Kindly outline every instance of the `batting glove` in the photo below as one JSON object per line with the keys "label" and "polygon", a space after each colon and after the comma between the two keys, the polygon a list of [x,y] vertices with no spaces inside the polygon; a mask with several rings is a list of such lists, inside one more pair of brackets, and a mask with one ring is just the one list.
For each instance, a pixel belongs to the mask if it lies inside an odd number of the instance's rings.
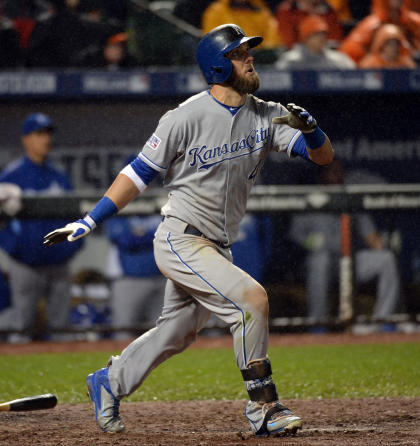
{"label": "batting glove", "polygon": [[288,125],[293,128],[300,130],[304,133],[310,133],[314,131],[317,126],[317,122],[313,116],[309,112],[303,108],[294,104],[295,103],[289,103],[286,107],[289,112],[287,115],[273,118],[272,121],[273,124],[284,124]]}
{"label": "batting glove", "polygon": [[85,219],[80,219],[74,222],[67,224],[64,228],[60,228],[53,231],[44,236],[44,245],[51,246],[66,240],[73,242],[87,235],[91,232],[93,228]]}

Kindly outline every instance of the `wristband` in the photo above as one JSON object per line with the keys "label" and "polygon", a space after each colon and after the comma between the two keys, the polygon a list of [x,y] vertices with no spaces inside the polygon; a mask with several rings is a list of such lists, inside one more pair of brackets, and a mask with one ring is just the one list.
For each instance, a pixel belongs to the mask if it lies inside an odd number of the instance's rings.
{"label": "wristband", "polygon": [[110,198],[104,196],[96,205],[93,210],[89,213],[89,217],[98,225],[103,221],[118,212],[118,208]]}
{"label": "wristband", "polygon": [[80,219],[76,221],[79,223],[81,223],[86,225],[89,226],[89,229],[93,229],[97,226],[96,225],[95,221],[91,218],[89,214],[88,214],[83,218],[85,219]]}
{"label": "wristband", "polygon": [[326,137],[325,133],[317,126],[313,132],[307,133],[302,132],[302,134],[305,139],[307,145],[311,150],[315,150],[318,149],[324,144]]}

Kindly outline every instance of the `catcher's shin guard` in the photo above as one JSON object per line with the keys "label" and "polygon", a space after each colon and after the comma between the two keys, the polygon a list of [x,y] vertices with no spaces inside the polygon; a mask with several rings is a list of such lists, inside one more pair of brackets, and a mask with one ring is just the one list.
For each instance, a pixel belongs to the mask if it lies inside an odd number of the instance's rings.
{"label": "catcher's shin guard", "polygon": [[302,420],[296,416],[286,407],[278,401],[278,396],[275,385],[272,378],[272,373],[271,364],[268,358],[264,358],[250,361],[245,369],[241,370],[246,386],[249,395],[250,401],[247,406],[246,415],[253,429],[258,436],[267,436],[271,434],[295,434],[297,430],[302,427]]}

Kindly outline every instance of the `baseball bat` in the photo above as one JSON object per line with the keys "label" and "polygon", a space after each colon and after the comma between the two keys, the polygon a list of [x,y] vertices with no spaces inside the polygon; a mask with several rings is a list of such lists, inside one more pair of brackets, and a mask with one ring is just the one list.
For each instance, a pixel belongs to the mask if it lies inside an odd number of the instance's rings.
{"label": "baseball bat", "polygon": [[339,292],[339,317],[342,322],[349,322],[353,317],[353,305],[354,283],[352,245],[352,223],[350,214],[342,214],[340,218],[341,234],[341,248],[340,269]]}
{"label": "baseball bat", "polygon": [[7,402],[0,404],[0,411],[30,411],[48,409],[55,407],[57,403],[57,397],[52,394],[44,394],[28,397],[26,397]]}

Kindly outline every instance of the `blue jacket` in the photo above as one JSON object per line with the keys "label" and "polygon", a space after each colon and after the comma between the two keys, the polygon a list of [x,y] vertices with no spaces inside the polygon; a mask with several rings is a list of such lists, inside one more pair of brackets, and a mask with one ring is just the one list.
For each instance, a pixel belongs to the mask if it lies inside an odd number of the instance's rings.
{"label": "blue jacket", "polygon": [[[82,241],[70,242],[64,242],[51,247],[43,246],[43,236],[53,230],[66,225],[69,221],[58,219],[41,220],[37,219],[19,220],[13,219],[5,229],[0,232],[0,246],[17,260],[30,266],[53,265],[63,263],[69,260],[82,245]],[[14,183],[22,189],[24,195],[54,195],[67,192],[72,189],[69,179],[48,162],[41,165],[33,162],[28,157],[25,156],[9,164],[0,175],[0,182]]]}
{"label": "blue jacket", "polygon": [[10,289],[8,279],[5,274],[1,270],[0,273],[0,311],[10,306]]}
{"label": "blue jacket", "polygon": [[161,221],[161,216],[157,215],[137,217],[116,217],[109,220],[106,225],[108,236],[110,240],[118,249],[119,268],[122,275],[136,277],[150,277],[160,274],[159,270],[155,263],[153,251],[153,244],[154,234]]}
{"label": "blue jacket", "polygon": [[270,217],[262,216],[258,216],[251,214],[246,214],[241,222],[237,241],[232,245],[231,249],[233,257],[233,263],[246,272],[259,282],[263,280],[264,269],[270,260],[271,252],[271,248],[273,241],[273,235],[272,222]]}

